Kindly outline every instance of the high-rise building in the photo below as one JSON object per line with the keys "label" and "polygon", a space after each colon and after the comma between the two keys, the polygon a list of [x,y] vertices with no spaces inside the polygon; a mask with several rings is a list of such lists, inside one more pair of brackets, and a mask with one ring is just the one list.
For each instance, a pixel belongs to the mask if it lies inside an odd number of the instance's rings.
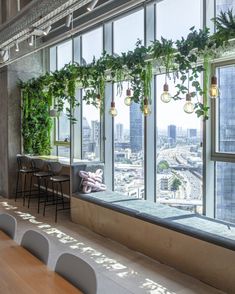
{"label": "high-rise building", "polygon": [[123,124],[119,123],[117,124],[116,125],[116,131],[115,138],[117,142],[123,142],[124,140],[124,128]]}
{"label": "high-rise building", "polygon": [[130,147],[132,152],[138,152],[142,150],[143,142],[143,115],[141,111],[140,112],[140,107],[138,104],[134,103],[132,103],[130,107]]}
{"label": "high-rise building", "polygon": [[197,129],[195,129],[189,128],[191,129],[187,129],[187,137],[190,138],[196,138],[197,136]]}
{"label": "high-rise building", "polygon": [[100,136],[100,122],[97,120],[93,121],[91,121],[91,142],[93,142],[97,144],[99,144]]}
{"label": "high-rise building", "polygon": [[168,142],[171,144],[175,144],[176,142],[176,125],[169,125],[168,128]]}
{"label": "high-rise building", "polygon": [[[235,87],[234,83],[235,77],[235,66],[220,68],[218,72],[220,92],[219,103],[219,110],[220,114],[218,131],[219,133],[219,151],[227,153],[225,152],[235,153],[235,119],[234,115],[235,109]],[[217,162],[216,167],[216,216],[217,218],[231,222],[235,222],[235,187],[234,183],[235,169],[235,163]],[[217,14],[221,11],[226,11],[231,8],[235,9],[235,0],[219,0],[216,4]]]}
{"label": "high-rise building", "polygon": [[90,152],[91,134],[91,129],[87,120],[86,117],[83,117],[82,126],[83,137],[82,140],[82,145],[83,157],[85,152]]}

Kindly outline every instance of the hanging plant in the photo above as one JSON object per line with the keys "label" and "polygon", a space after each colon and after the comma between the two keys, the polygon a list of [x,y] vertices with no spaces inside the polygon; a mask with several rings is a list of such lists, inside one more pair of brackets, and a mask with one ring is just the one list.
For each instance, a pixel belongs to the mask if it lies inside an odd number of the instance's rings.
{"label": "hanging plant", "polygon": [[[75,93],[78,86],[85,90],[82,98],[85,103],[99,107],[103,110],[105,90],[105,82],[116,83],[118,88],[118,94],[121,95],[123,90],[122,83],[128,80],[132,94],[130,98],[133,102],[140,104],[142,111],[144,106],[151,104],[151,86],[153,66],[156,68],[156,72],[164,72],[169,78],[173,76],[174,80],[181,80],[175,86],[177,90],[176,95],[172,97],[174,100],[185,99],[185,94],[190,93],[190,99],[196,99],[194,112],[200,117],[207,119],[209,110],[207,98],[208,87],[206,87],[204,82],[204,88],[202,88],[199,80],[200,74],[204,72],[204,76],[208,76],[210,61],[217,56],[225,51],[230,49],[229,40],[235,37],[235,18],[231,9],[226,12],[222,12],[217,17],[213,19],[216,27],[216,33],[211,35],[208,28],[197,31],[193,26],[187,37],[176,41],[168,40],[162,38],[153,42],[147,47],[143,46],[140,40],[136,43],[136,47],[133,51],[129,51],[118,56],[113,56],[104,52],[102,56],[88,65],[70,64],[66,65],[60,70],[55,71],[19,84],[22,91],[23,109],[22,108],[23,118],[22,133],[24,140],[24,145],[25,151],[29,153],[42,154],[50,153],[50,141],[51,119],[49,115],[50,106],[54,103],[58,113],[62,112],[66,101],[71,107],[66,109],[67,116],[74,124],[76,120],[73,116],[75,107],[79,106]],[[204,99],[202,103],[201,99],[202,95]]]}

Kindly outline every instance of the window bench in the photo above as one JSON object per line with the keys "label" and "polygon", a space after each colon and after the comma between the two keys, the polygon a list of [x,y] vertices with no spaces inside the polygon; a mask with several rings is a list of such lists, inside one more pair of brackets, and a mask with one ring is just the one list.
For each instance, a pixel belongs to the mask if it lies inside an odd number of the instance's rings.
{"label": "window bench", "polygon": [[186,211],[160,204],[153,203],[149,201],[129,197],[110,191],[85,194],[78,192],[73,192],[71,200],[71,217],[73,222],[78,223],[87,227],[93,231],[104,236],[119,242],[134,250],[138,251],[159,261],[173,267],[228,293],[235,293],[235,226]]}

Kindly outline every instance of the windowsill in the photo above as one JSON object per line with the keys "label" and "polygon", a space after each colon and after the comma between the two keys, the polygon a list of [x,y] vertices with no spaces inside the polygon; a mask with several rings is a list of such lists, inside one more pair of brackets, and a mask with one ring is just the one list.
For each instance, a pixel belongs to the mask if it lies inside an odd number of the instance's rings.
{"label": "windowsill", "polygon": [[110,191],[106,191],[104,192],[98,192],[89,194],[77,193],[73,194],[73,196],[85,201],[87,201],[98,205],[139,219],[148,222],[188,235],[235,251],[235,225],[203,216],[158,203],[153,203],[149,201],[135,198],[130,198],[130,196],[126,196]]}

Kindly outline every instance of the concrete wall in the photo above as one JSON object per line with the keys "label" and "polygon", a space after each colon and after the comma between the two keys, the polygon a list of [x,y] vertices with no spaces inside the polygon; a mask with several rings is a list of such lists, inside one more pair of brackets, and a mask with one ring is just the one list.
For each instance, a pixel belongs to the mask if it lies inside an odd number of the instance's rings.
{"label": "concrete wall", "polygon": [[0,145],[0,160],[1,164],[0,175],[0,195],[7,197],[12,197],[14,196],[16,181],[16,154],[21,153],[21,107],[20,109],[21,102],[20,91],[17,85],[19,79],[25,81],[33,77],[38,76],[43,73],[44,56],[44,52],[40,51],[24,58],[1,69],[0,70],[0,132],[1,136]]}

